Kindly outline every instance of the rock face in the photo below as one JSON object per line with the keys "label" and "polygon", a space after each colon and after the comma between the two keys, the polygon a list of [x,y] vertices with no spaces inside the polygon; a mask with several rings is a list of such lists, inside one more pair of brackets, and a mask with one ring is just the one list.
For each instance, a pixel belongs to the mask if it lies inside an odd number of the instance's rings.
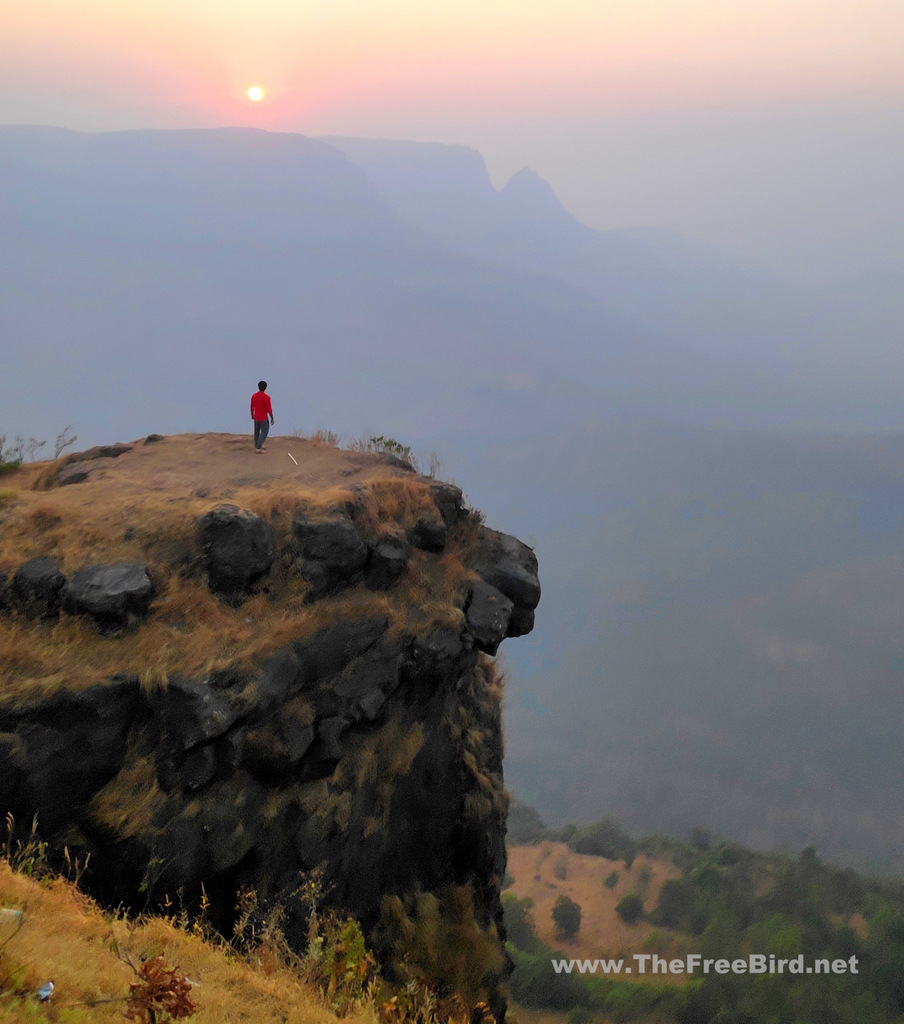
{"label": "rock face", "polygon": [[227,597],[238,597],[246,593],[249,587],[269,571],[275,556],[275,549],[272,534],[266,523],[251,512],[230,504],[222,504],[210,510],[199,521],[199,539],[211,589]]}
{"label": "rock face", "polygon": [[58,483],[62,486],[84,482],[96,467],[97,460],[116,458],[132,450],[133,446],[121,443],[116,443],[109,445],[96,446],[83,452],[71,454],[64,460],[57,473]]}
{"label": "rock face", "polygon": [[368,549],[348,515],[339,513],[326,517],[313,517],[305,512],[300,512],[294,517],[293,528],[301,570],[311,585],[311,599],[315,600],[328,594],[333,593],[352,582],[368,560]]}
{"label": "rock face", "polygon": [[[281,641],[266,657],[197,676],[170,674],[166,684],[148,689],[134,672],[113,676],[103,685],[66,689],[32,703],[0,704],[0,807],[25,824],[36,814],[50,849],[92,858],[83,882],[102,903],[143,905],[149,877],[159,898],[182,890],[190,904],[205,886],[216,925],[230,931],[238,893],[253,887],[263,900],[287,903],[287,938],[301,948],[307,935],[304,915],[294,896],[305,873],[320,870],[333,907],[356,916],[375,941],[393,949],[387,899],[411,921],[398,935],[415,934],[418,900],[431,893],[441,905],[467,906],[486,942],[487,960],[473,965],[498,1017],[505,1013],[498,986],[505,973],[500,888],[504,874],[506,797],[503,784],[500,690],[490,658],[504,638],[529,630],[540,593],[535,555],[515,538],[486,530],[465,512],[458,488],[433,484],[435,510],[411,515],[404,527],[367,534],[347,511],[298,512],[276,536],[268,523],[235,505],[217,505],[198,520],[198,549],[212,589],[236,602],[278,566],[311,582],[311,601],[363,582],[352,601],[330,596],[312,613],[310,633]],[[56,559],[38,558],[19,567],[8,587],[8,603],[31,614],[55,614],[59,604],[104,626],[140,622],[154,594],[150,576],[141,562],[88,566],[66,580]],[[389,615],[390,604],[367,591],[393,588],[415,558],[435,574],[445,571],[442,551],[455,542],[473,573],[455,576],[460,596],[441,620]]]}
{"label": "rock face", "polygon": [[508,634],[509,625],[514,608],[513,602],[493,586],[481,581],[475,584],[472,589],[466,613],[466,620],[469,630],[479,649],[489,654],[495,654],[501,642]]}
{"label": "rock face", "polygon": [[72,614],[84,614],[90,616],[101,628],[117,628],[135,623],[146,616],[154,591],[153,584],[143,563],[119,563],[112,565],[96,565],[77,570],[65,586],[62,595],[62,608]]}
{"label": "rock face", "polygon": [[371,589],[389,589],[399,580],[406,570],[412,547],[403,533],[395,533],[383,537],[376,542],[371,553],[367,567],[366,584]]}
{"label": "rock face", "polygon": [[62,572],[60,562],[57,558],[42,556],[30,560],[22,564],[14,574],[10,590],[12,603],[27,615],[34,617],[45,617],[55,615],[59,609],[61,596],[66,580]]}

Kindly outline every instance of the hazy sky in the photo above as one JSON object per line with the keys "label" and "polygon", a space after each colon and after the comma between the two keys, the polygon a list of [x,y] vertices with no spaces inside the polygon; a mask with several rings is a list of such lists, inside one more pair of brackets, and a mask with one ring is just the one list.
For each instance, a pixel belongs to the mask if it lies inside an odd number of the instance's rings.
{"label": "hazy sky", "polygon": [[[548,179],[569,209],[596,228],[659,224],[733,246],[786,270],[817,273],[893,266],[904,258],[904,204],[899,203],[904,159],[904,1],[887,0],[264,0],[0,0],[0,123],[39,123],[93,130],[136,127],[187,127],[241,124],[320,135],[344,134],[459,142],[481,149],[497,185],[526,164]],[[245,91],[256,83],[266,91],[262,103],[249,102]]]}

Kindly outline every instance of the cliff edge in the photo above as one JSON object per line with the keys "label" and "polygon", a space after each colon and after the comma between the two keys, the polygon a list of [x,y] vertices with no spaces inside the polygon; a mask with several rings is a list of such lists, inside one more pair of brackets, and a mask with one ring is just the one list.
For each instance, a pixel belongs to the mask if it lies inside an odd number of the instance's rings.
{"label": "cliff edge", "polygon": [[294,438],[271,438],[262,457],[243,436],[211,434],[151,438],[22,468],[3,480],[0,513],[0,803],[25,828],[36,814],[40,833],[56,853],[92,859],[83,883],[101,902],[134,906],[179,893],[190,908],[206,894],[215,923],[228,933],[240,895],[252,888],[265,903],[285,905],[287,938],[301,948],[309,916],[303,886],[315,879],[331,907],[358,918],[390,969],[416,970],[433,984],[457,988],[471,1003],[487,998],[497,1017],[505,1015],[499,984],[505,973],[499,891],[504,872],[506,799],[502,777],[501,686],[492,658],[503,639],[529,632],[540,593],[535,555],[517,539],[488,529],[463,503],[459,488],[417,475],[400,459]]}

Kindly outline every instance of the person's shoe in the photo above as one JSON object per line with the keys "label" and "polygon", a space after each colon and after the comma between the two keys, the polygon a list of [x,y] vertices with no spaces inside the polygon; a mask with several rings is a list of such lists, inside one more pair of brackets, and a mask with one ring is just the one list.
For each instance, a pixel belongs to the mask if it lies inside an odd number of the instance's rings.
{"label": "person's shoe", "polygon": [[266,447],[263,447],[259,450],[262,452],[266,451]]}

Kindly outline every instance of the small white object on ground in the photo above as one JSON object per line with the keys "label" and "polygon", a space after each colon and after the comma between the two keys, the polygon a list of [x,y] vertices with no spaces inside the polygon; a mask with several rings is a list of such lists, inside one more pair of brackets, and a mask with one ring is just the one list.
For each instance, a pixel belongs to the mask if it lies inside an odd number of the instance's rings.
{"label": "small white object on ground", "polygon": [[54,991],[54,982],[51,980],[37,990],[37,995],[40,1001],[43,1002],[48,1001],[51,997]]}
{"label": "small white object on ground", "polygon": [[289,457],[293,462],[297,466],[299,465],[298,464],[295,458],[293,457],[291,453],[287,453]]}

